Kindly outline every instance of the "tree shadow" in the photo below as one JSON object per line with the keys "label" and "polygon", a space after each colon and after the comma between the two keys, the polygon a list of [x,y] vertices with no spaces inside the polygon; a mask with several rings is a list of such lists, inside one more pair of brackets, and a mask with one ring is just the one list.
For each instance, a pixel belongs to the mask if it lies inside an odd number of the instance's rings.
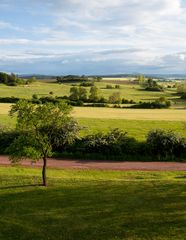
{"label": "tree shadow", "polygon": [[[167,239],[183,230],[183,236],[186,222],[183,210],[186,204],[185,197],[182,193],[185,191],[185,184],[171,183],[160,183],[148,182],[143,184],[134,182],[93,182],[77,181],[68,182],[48,188],[45,192],[41,188],[18,192],[4,193],[0,199],[0,213],[1,217],[0,221],[2,234],[3,239],[15,239],[15,232],[17,239],[63,239],[68,240],[73,239],[80,240],[95,239],[100,240],[123,239],[158,239],[156,238]],[[17,186],[22,187],[29,185]]]}
{"label": "tree shadow", "polygon": [[44,186],[41,184],[26,184],[24,185],[18,185],[8,186],[0,187],[0,190],[17,189],[22,188],[35,187],[40,186]]}

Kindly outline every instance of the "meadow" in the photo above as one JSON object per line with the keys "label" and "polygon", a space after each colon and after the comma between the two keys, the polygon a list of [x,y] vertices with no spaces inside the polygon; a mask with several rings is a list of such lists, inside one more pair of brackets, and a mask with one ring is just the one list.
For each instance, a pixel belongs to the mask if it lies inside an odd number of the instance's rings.
{"label": "meadow", "polygon": [[182,172],[139,172],[131,171],[127,172],[115,171],[77,170],[48,170],[48,176],[49,186],[45,188],[33,185],[40,183],[40,169],[35,169],[12,167],[0,167],[0,224],[1,228],[0,235],[0,239],[13,240],[21,240],[32,239],[36,240],[47,239],[54,240],[58,239],[69,240],[124,240],[143,240],[147,239],[166,240],[185,240],[186,230],[185,226],[186,222],[186,205],[185,174]]}
{"label": "meadow", "polygon": [[[186,137],[186,127],[185,123],[186,119],[186,111],[182,109],[163,109],[159,110],[139,109],[124,109],[102,108],[80,107],[74,107],[72,114],[77,120],[82,127],[83,125],[83,130],[81,130],[81,136],[90,134],[95,133],[101,131],[106,132],[113,128],[118,128],[123,130],[127,132],[129,136],[134,137],[138,140],[143,141],[150,130],[155,129],[160,129],[171,130],[181,134],[182,136]],[[15,127],[16,119],[7,115],[11,107],[11,104],[6,104],[0,103],[0,124],[4,126],[11,127]]]}
{"label": "meadow", "polygon": [[[57,240],[125,240],[183,240],[186,235],[186,211],[185,172],[130,171],[66,170],[47,169],[48,187],[41,187],[41,170],[36,168],[26,168],[15,166],[13,167],[0,167],[0,240],[25,240],[29,239],[40,240],[44,239]],[[107,132],[110,128],[119,128],[142,142],[151,129],[160,128],[177,132],[186,137],[186,129],[185,125],[186,114],[183,108],[177,108],[157,110],[78,107],[74,108],[72,114],[83,127],[80,135],[85,135],[101,131]],[[54,96],[68,95],[71,85],[64,85],[48,82],[36,82],[31,85],[12,87],[1,85],[0,90],[1,97],[12,96],[30,99],[34,93],[40,97],[47,96],[52,91]],[[119,89],[124,97],[128,99],[149,101],[162,95],[162,93],[146,93],[135,86],[125,84]],[[0,126],[14,128],[16,123],[16,118],[11,118],[8,114],[12,104],[0,103]],[[105,83],[96,83],[99,87],[102,94],[107,97],[117,89],[105,89]],[[172,90],[163,94],[170,98],[177,98]]]}
{"label": "meadow", "polygon": [[[54,96],[60,96],[69,95],[70,89],[72,87],[70,83],[64,84],[59,84],[54,81],[37,81],[29,85],[21,85],[13,87],[12,86],[8,86],[1,84],[0,89],[0,96],[3,97],[10,97],[12,96],[22,98],[31,98],[33,94],[37,94],[39,98],[40,97],[44,96],[48,96],[51,91],[52,91]],[[114,92],[120,92],[122,98],[123,98],[136,101],[148,101],[156,99],[162,96],[164,96],[176,102],[178,101],[178,96],[175,95],[176,91],[176,89],[172,88],[171,89],[167,89],[163,92],[152,92],[144,91],[139,85],[129,84],[122,84],[120,85],[120,89],[116,89],[114,88],[115,84],[113,83],[114,81],[118,82],[118,80],[111,81],[113,82],[108,84],[113,86],[113,89],[108,89],[106,88],[107,82],[96,82],[95,84],[99,89],[100,96],[106,97],[107,98]],[[90,87],[86,87],[87,91],[89,91]]]}

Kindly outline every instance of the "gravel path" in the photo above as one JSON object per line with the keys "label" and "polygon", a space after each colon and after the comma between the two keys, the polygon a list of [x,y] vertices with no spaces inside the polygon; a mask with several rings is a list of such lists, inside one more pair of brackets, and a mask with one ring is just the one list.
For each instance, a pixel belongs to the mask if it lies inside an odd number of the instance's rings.
{"label": "gravel path", "polygon": [[[124,171],[129,170],[150,171],[185,171],[186,169],[186,163],[172,162],[124,162],[108,161],[78,160],[53,159],[48,159],[48,167],[52,168],[67,169],[90,169],[111,170],[122,170]],[[29,160],[26,160],[21,163],[22,166],[33,167],[41,167],[42,165],[42,161],[36,162],[38,163],[32,164]],[[0,156],[0,165],[2,165],[7,166],[11,164],[8,158],[8,156]]]}

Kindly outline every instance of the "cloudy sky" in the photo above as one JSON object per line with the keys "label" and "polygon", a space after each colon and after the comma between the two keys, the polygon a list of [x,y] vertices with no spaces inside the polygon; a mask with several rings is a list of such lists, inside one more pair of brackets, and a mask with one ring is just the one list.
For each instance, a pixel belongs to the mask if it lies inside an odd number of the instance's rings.
{"label": "cloudy sky", "polygon": [[20,73],[61,74],[105,74],[128,73],[186,73],[186,0],[88,0],[0,0],[0,71]]}

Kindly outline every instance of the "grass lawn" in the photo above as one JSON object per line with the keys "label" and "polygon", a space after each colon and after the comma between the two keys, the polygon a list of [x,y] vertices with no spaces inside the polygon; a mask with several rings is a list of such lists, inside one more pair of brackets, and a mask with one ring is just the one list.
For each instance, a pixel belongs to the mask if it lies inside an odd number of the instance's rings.
{"label": "grass lawn", "polygon": [[14,167],[0,167],[0,239],[5,240],[24,240],[31,239],[38,240],[47,239],[54,240],[58,239],[67,240],[143,240],[147,239],[164,240],[181,240],[185,239],[186,233],[186,198],[185,177],[183,172],[135,172],[75,170],[48,170],[49,187],[45,188],[37,186],[28,186],[32,184],[37,184],[40,180],[41,169],[30,169]]}

